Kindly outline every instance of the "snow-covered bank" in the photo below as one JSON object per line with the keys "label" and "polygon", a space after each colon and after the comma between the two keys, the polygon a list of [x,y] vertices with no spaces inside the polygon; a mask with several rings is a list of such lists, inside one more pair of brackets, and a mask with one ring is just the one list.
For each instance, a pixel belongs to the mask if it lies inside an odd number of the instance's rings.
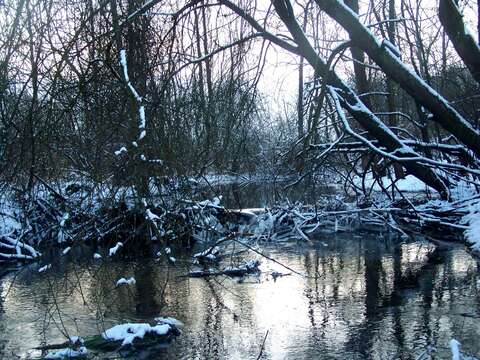
{"label": "snow-covered bank", "polygon": [[[202,201],[194,201],[178,189],[174,181],[171,189],[175,196],[166,197],[135,198],[131,203],[115,196],[104,202],[92,192],[85,203],[87,185],[77,186],[77,191],[66,190],[60,193],[47,189],[40,190],[23,213],[17,215],[13,201],[3,217],[11,218],[3,222],[9,226],[0,227],[0,257],[10,261],[14,259],[34,260],[41,255],[35,248],[59,246],[62,250],[59,256],[63,256],[70,252],[76,241],[83,243],[95,243],[105,248],[106,252],[100,251],[93,257],[98,261],[103,253],[105,258],[127,256],[140,245],[149,248],[150,241],[161,246],[159,253],[167,254],[168,244],[182,245],[189,241],[213,241],[233,235],[243,241],[283,241],[296,238],[307,242],[318,231],[336,232],[340,231],[377,230],[382,231],[386,228],[406,236],[402,222],[421,231],[425,226],[428,230],[445,228],[465,235],[465,240],[472,245],[472,250],[480,253],[480,196],[474,187],[460,182],[452,191],[452,201],[437,199],[426,201],[428,190],[423,183],[410,175],[393,183],[387,178],[380,179],[382,185],[368,176],[364,179],[355,180],[357,187],[370,187],[373,192],[365,191],[366,195],[355,199],[338,193],[321,196],[311,204],[285,202],[273,205],[259,212],[230,210],[222,206],[221,195]],[[389,194],[394,186],[397,191],[415,194],[415,199],[411,196],[388,196],[381,189],[387,189]],[[218,181],[229,179],[223,175],[215,175]],[[117,285],[130,285],[129,279],[125,279]],[[176,263],[174,255],[168,255],[169,262]],[[88,207],[93,198],[96,205]],[[14,221],[16,216],[23,221]],[[49,267],[42,267],[43,272]]]}
{"label": "snow-covered bank", "polygon": [[472,250],[477,254],[480,254],[480,199],[475,200],[469,206],[469,213],[463,217],[462,222],[468,226],[468,229],[464,233],[466,240],[470,245]]}
{"label": "snow-covered bank", "polygon": [[379,179],[374,178],[371,173],[368,173],[365,179],[358,177],[353,178],[353,185],[361,189],[365,186],[365,190],[370,191],[381,192],[385,189],[392,192],[393,186],[396,191],[407,192],[424,192],[428,191],[435,194],[435,190],[431,188],[426,185],[421,181],[412,175],[408,175],[405,177],[394,181],[388,177],[377,178]]}
{"label": "snow-covered bank", "polygon": [[[473,185],[466,182],[459,182],[451,191],[451,201],[436,199],[428,201],[416,208],[420,214],[425,212],[438,215],[440,217],[436,220],[439,226],[444,225],[455,227],[463,232],[464,240],[470,248],[476,255],[480,255],[480,194]],[[447,219],[442,219],[441,216],[446,216],[457,221],[452,222]]]}

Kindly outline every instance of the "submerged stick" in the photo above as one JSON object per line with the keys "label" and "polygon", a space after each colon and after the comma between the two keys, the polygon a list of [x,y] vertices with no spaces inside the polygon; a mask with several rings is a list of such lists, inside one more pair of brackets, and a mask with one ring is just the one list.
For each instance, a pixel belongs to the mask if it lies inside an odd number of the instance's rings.
{"label": "submerged stick", "polygon": [[262,356],[265,345],[266,340],[269,333],[269,331],[268,329],[263,340],[262,345],[260,349],[259,356],[258,354],[257,360],[260,360],[261,356]]}

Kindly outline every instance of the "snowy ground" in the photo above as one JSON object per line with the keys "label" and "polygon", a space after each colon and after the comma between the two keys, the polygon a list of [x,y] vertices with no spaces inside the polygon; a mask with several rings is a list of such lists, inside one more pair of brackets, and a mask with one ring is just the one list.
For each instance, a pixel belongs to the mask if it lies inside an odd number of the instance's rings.
{"label": "snowy ground", "polygon": [[[406,192],[424,192],[429,191],[433,193],[436,192],[421,181],[412,175],[409,175],[404,178],[396,181],[394,185],[399,191]],[[366,189],[381,192],[382,190],[382,186],[386,189],[390,191],[392,190],[393,182],[390,178],[386,177],[380,178],[378,182],[370,173],[365,178],[364,184]],[[362,188],[362,179],[358,177],[354,178],[354,182],[355,186]],[[380,181],[382,185],[381,186],[379,182]]]}

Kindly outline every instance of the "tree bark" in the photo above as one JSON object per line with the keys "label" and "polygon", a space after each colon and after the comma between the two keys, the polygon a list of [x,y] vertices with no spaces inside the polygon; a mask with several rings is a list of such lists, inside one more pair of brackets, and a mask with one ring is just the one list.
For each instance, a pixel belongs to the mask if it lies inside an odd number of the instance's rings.
{"label": "tree bark", "polygon": [[[397,115],[395,114],[396,108],[396,90],[394,82],[390,77],[387,77],[386,82],[388,95],[387,96],[388,112],[390,113],[389,118],[389,126],[397,127],[399,121]],[[396,18],[395,4],[395,0],[388,0],[388,20],[390,20],[387,24],[387,30],[388,38],[392,45],[396,46],[396,30],[394,21]],[[405,176],[402,165],[397,163],[393,165],[396,179],[401,178]]]}
{"label": "tree bark", "polygon": [[[353,46],[350,49],[352,55],[353,61],[352,61],[354,70],[355,80],[356,87],[359,94],[364,94],[369,93],[370,89],[366,73],[365,68],[362,64],[364,63],[365,59],[363,51],[357,47]],[[362,158],[361,163],[363,170],[367,171],[369,167],[375,172],[376,164],[380,160],[375,155],[369,154],[365,154]],[[358,15],[359,7],[358,0],[346,0],[345,4],[350,8]],[[369,96],[364,95],[362,98],[363,103],[365,104],[367,108],[373,111]]]}
{"label": "tree bark", "polygon": [[440,0],[439,5],[439,18],[449,38],[454,46],[456,51],[463,61],[476,81],[480,84],[480,48],[473,37],[468,31],[455,0]]}
{"label": "tree bark", "polygon": [[[368,93],[370,89],[366,73],[365,68],[362,64],[364,63],[365,59],[363,51],[357,47],[355,46],[350,48],[353,60],[353,65],[355,77],[355,81],[358,93],[363,94]],[[358,0],[346,0],[345,4],[350,8],[358,15],[359,7]],[[370,100],[368,96],[364,96],[362,99],[363,103],[371,110],[373,111]]]}

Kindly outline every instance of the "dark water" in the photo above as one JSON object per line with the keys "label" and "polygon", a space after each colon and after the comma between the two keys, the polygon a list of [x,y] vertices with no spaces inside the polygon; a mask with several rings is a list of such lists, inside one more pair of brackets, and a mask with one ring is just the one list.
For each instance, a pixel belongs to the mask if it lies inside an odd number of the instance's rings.
{"label": "dark water", "polygon": [[[135,262],[105,260],[95,264],[90,260],[83,260],[82,254],[71,254],[61,261],[53,264],[48,272],[39,274],[34,267],[2,279],[0,285],[0,359],[35,357],[40,353],[30,350],[44,342],[51,343],[64,342],[63,334],[86,336],[100,333],[103,329],[122,322],[147,322],[160,315],[172,316],[184,322],[183,334],[167,346],[132,354],[133,359],[257,359],[265,339],[262,359],[416,359],[430,344],[437,348],[436,359],[451,358],[447,342],[452,338],[459,340],[466,354],[480,357],[480,281],[477,262],[460,246],[436,255],[433,262],[426,257],[433,247],[422,241],[402,242],[395,238],[366,235],[338,234],[320,237],[313,245],[295,243],[265,246],[263,252],[303,275],[293,274],[273,280],[270,274],[272,270],[287,273],[291,272],[270,261],[262,260],[262,275],[249,277],[242,280],[220,277],[210,280],[179,277],[187,272],[191,255],[176,253],[177,266],[143,259]],[[115,288],[117,278],[135,276],[137,284],[129,287]],[[96,358],[118,358],[119,354],[107,354]]]}

